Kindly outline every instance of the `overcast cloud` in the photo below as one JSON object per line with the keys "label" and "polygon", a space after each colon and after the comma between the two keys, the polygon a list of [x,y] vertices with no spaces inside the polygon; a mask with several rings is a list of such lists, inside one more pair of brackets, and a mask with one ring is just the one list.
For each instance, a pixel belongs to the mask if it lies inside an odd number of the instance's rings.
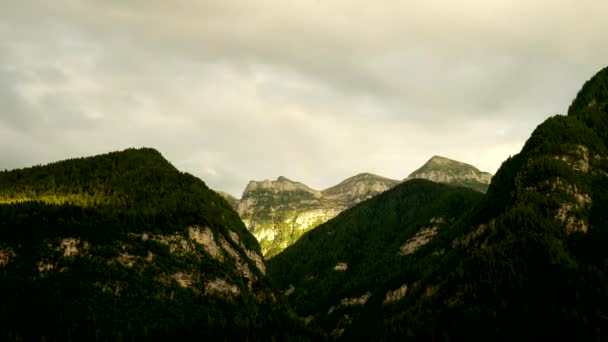
{"label": "overcast cloud", "polygon": [[0,169],[9,169],[133,147],[152,146],[179,168],[199,176],[212,188],[225,190],[239,197],[247,181],[286,176],[321,190],[361,171],[402,179],[433,155],[441,155],[476,165],[493,174],[505,158],[518,152],[534,128],[550,115],[564,113],[583,82],[608,63],[608,0],[463,0],[459,1],[337,0],[52,0],[0,0]]}

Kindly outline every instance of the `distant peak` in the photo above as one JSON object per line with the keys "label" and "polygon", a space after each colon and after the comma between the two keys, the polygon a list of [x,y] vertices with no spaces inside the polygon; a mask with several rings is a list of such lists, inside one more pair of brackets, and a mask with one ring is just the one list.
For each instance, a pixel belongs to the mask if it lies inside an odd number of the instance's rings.
{"label": "distant peak", "polygon": [[365,173],[360,173],[354,176],[355,178],[359,178],[376,177],[381,177],[379,176],[371,173],[363,172]]}
{"label": "distant peak", "polygon": [[425,164],[410,174],[405,180],[420,178],[439,183],[443,183],[459,185],[469,187],[477,191],[485,192],[492,177],[491,173],[483,172],[469,164],[464,163],[444,157],[435,155],[428,160]]}
{"label": "distant peak", "polygon": [[454,163],[461,164],[463,163],[450,159],[442,156],[434,155],[427,163],[446,164]]}
{"label": "distant peak", "polygon": [[321,192],[326,195],[330,196],[341,195],[347,195],[353,191],[357,192],[372,193],[376,194],[384,191],[400,183],[400,181],[387,178],[370,173],[361,173],[344,180],[338,184],[326,189]]}
{"label": "distant peak", "polygon": [[447,183],[460,180],[471,179],[483,183],[489,183],[491,179],[491,174],[481,171],[472,165],[451,159],[442,156],[434,155],[421,167],[410,174],[407,178],[423,178],[438,182]]}
{"label": "distant peak", "polygon": [[379,178],[383,178],[383,177],[370,173],[364,172],[366,173],[360,173],[346,180],[358,180],[362,179]]}
{"label": "distant peak", "polygon": [[314,193],[318,193],[318,191],[311,188],[304,184],[299,182],[293,181],[283,176],[281,176],[274,180],[250,181],[246,187],[241,198],[247,197],[252,191],[256,191],[260,190],[277,192],[294,191],[302,190],[307,192]]}
{"label": "distant peak", "polygon": [[426,166],[445,166],[447,167],[452,166],[456,166],[467,167],[478,170],[477,169],[477,168],[472,165],[452,159],[445,157],[437,155],[435,155],[429,159],[423,166],[423,168]]}
{"label": "distant peak", "polygon": [[339,183],[338,185],[345,184],[347,184],[360,181],[373,180],[392,182],[398,182],[395,180],[389,179],[375,174],[364,172],[365,173],[360,173],[345,180]]}

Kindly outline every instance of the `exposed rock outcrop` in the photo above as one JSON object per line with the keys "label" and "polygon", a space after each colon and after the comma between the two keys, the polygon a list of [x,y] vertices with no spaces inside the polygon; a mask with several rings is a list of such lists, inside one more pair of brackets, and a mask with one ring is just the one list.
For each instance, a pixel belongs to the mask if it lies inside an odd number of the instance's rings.
{"label": "exposed rock outcrop", "polygon": [[[247,227],[259,241],[265,258],[272,257],[294,243],[307,231],[335,217],[343,211],[388,190],[402,182],[368,173],[362,173],[345,180],[336,185],[321,191],[313,189],[300,182],[292,181],[282,176],[274,180],[252,181],[247,184],[240,201],[228,194],[218,191],[236,210]],[[442,157],[435,156],[406,179],[423,178],[431,181],[469,187],[482,192],[486,190],[491,178],[490,173],[482,172],[470,165]]]}
{"label": "exposed rock outcrop", "polygon": [[471,165],[443,157],[439,156],[434,156],[429,160],[423,166],[410,174],[406,179],[419,178],[425,179],[436,182],[469,187],[482,192],[486,191],[491,181],[492,175],[489,173],[481,171]]}
{"label": "exposed rock outcrop", "polygon": [[253,181],[248,184],[241,199],[235,208],[246,225],[258,240],[266,257],[271,257],[295,242],[303,233],[333,218],[346,209],[391,188],[400,182],[366,173],[350,178],[335,186],[323,191],[315,190],[301,183],[292,181],[284,177],[280,177],[274,181],[266,180],[258,182]]}

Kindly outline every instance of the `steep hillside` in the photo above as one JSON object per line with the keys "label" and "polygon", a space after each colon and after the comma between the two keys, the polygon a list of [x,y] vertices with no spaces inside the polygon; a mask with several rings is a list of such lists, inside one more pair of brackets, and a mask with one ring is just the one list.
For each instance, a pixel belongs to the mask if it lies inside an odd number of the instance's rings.
{"label": "steep hillside", "polygon": [[[381,306],[383,300],[391,301],[400,299],[406,293],[408,281],[422,275],[435,259],[420,263],[417,255],[443,251],[428,250],[424,245],[434,239],[442,239],[448,231],[448,227],[470,210],[483,194],[469,189],[452,187],[423,180],[411,180],[343,212],[339,216],[304,235],[300,240],[269,261],[269,273],[277,285],[284,289],[290,303],[299,315],[318,325],[330,334],[338,336],[355,320],[367,316],[365,312],[369,306]],[[396,290],[394,297],[387,297],[387,291]],[[399,279],[404,273],[407,269],[407,279]]]}
{"label": "steep hillside", "polygon": [[129,150],[99,156],[71,160],[31,168],[0,173],[0,329],[0,340],[67,341],[209,339],[265,340],[299,335],[297,323],[289,318],[287,311],[269,283],[258,244],[226,202],[197,178],[178,171],[157,152],[150,149]]}
{"label": "steep hillside", "polygon": [[338,214],[342,209],[339,204],[325,201],[320,191],[314,190],[301,183],[293,182],[284,177],[280,177],[275,181],[250,182],[246,188],[237,207],[237,211],[245,224],[259,241],[265,257],[271,257],[296,241],[304,232],[313,228]]}
{"label": "steep hillside", "polygon": [[[335,240],[330,227],[346,227],[344,235],[360,236],[362,227],[373,227],[382,237],[391,225],[388,217],[399,219],[409,212],[383,207],[371,208],[366,216],[353,220],[345,213],[307,235],[298,243],[270,261],[269,272],[286,291],[297,312],[302,316],[313,315],[307,321],[315,322],[329,334],[346,341],[355,340],[535,340],[604,340],[608,334],[608,235],[608,134],[608,69],[604,69],[585,84],[572,104],[567,116],[553,116],[537,127],[519,154],[505,161],[495,176],[485,196],[458,220],[439,227],[433,236],[435,220],[413,228],[405,245],[399,246],[386,242],[385,249],[366,251],[359,259],[372,260],[391,253],[400,263],[399,272],[391,273],[373,286],[361,275],[375,271],[355,271],[346,261],[342,262],[337,251],[350,249],[355,256],[363,243],[353,244],[348,239],[342,249],[327,240]],[[409,182],[351,210],[363,210],[376,201],[389,196]],[[324,284],[337,293],[323,292],[317,284]],[[408,248],[421,242],[427,242],[422,249]],[[437,211],[446,208],[433,199]],[[411,204],[426,205],[418,199]],[[323,313],[322,307],[333,305]],[[335,262],[334,270],[327,267]]]}
{"label": "steep hillside", "polygon": [[[413,292],[406,316],[390,318],[392,325],[402,318],[410,321],[404,325],[413,336],[425,337],[446,335],[454,338],[473,337],[488,339],[545,339],[589,340],[605,338],[608,326],[608,252],[605,246],[608,242],[608,216],[605,210],[608,206],[608,91],[608,69],[604,69],[585,84],[570,108],[568,116],[553,116],[538,126],[519,154],[505,161],[494,178],[486,196],[473,215],[456,228],[463,233],[453,241],[454,249],[445,258],[443,266],[421,281],[420,286]],[[475,330],[464,330],[473,325],[481,327]]]}
{"label": "steep hillside", "polygon": [[468,187],[481,192],[486,192],[492,177],[490,173],[480,171],[471,165],[439,156],[434,156],[422,166],[410,174],[407,179],[419,178],[441,183]]}
{"label": "steep hillside", "polygon": [[341,182],[337,185],[322,191],[323,196],[328,200],[338,203],[340,203],[346,208],[350,207],[385,191],[395,186],[401,182],[368,173],[362,173],[347,179]]}

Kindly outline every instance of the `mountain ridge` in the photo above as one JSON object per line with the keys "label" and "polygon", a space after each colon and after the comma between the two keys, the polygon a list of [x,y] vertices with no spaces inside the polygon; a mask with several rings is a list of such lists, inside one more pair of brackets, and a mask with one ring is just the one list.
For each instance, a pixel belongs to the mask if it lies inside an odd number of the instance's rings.
{"label": "mountain ridge", "polygon": [[486,192],[492,177],[491,173],[481,171],[472,165],[444,157],[435,155],[431,158],[422,166],[410,174],[406,179],[421,178],[437,182],[468,187],[481,192]]}
{"label": "mountain ridge", "polygon": [[[248,228],[256,237],[260,243],[265,257],[271,257],[296,241],[302,234],[331,219],[346,209],[371,198],[400,184],[402,181],[388,178],[364,171],[323,190],[316,190],[302,183],[281,176],[274,180],[250,181],[245,188],[241,200],[225,194],[221,195],[230,202]],[[420,178],[471,188],[484,193],[491,178],[489,173],[482,172],[468,164],[438,156],[434,156],[404,180]]]}
{"label": "mountain ridge", "polygon": [[[321,327],[327,335],[339,340],[495,340],[502,341],[525,340],[602,340],[608,330],[608,252],[605,247],[608,237],[608,117],[608,79],[608,69],[603,69],[586,83],[573,101],[568,114],[549,117],[535,128],[519,153],[505,160],[494,177],[485,195],[455,220],[431,218],[426,224],[412,227],[393,223],[405,212],[386,209],[372,210],[368,206],[379,206],[388,199],[400,203],[395,190],[417,180],[412,180],[350,210],[360,212],[361,218],[349,221],[349,211],[305,235],[300,241],[269,261],[269,270],[298,312],[312,325]],[[384,279],[385,271],[376,277],[374,267],[356,269],[334,255],[344,247],[334,245],[331,236],[313,236],[318,232],[325,232],[332,227],[345,227],[347,237],[360,235],[362,227],[376,224],[380,220],[384,220],[376,230],[390,236],[406,229],[413,229],[411,238],[399,248],[387,244],[394,258],[383,261],[383,269],[394,266],[400,271]],[[350,243],[346,256],[358,262],[374,262],[386,252],[379,247],[359,256],[358,251],[367,248],[365,240],[359,244]],[[310,264],[313,270],[326,270],[307,277]],[[381,284],[368,286],[375,277],[383,279]],[[354,284],[345,291],[340,290],[341,284]],[[326,267],[337,261],[333,269]],[[295,253],[299,249],[309,253]],[[350,277],[338,278],[348,273]],[[330,297],[335,290],[337,297]]]}

